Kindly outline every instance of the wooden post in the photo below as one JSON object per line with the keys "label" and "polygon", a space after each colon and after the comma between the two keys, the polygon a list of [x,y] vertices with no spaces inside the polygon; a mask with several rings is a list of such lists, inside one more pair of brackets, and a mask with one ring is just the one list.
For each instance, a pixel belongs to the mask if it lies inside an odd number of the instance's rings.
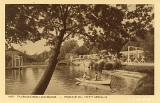
{"label": "wooden post", "polygon": [[16,57],[15,59],[16,55],[14,55],[14,63],[15,65],[14,66],[16,67]]}
{"label": "wooden post", "polygon": [[129,53],[130,55],[129,50],[130,46],[128,46],[128,52],[127,56],[128,54],[127,62],[130,62],[130,58]]}
{"label": "wooden post", "polygon": [[21,62],[21,66],[23,66],[23,57],[21,55],[21,60],[22,58]]}
{"label": "wooden post", "polygon": [[140,47],[135,47],[136,49],[136,58],[139,58],[139,52],[138,48]]}
{"label": "wooden post", "polygon": [[129,54],[130,51],[129,50],[131,46],[128,46],[128,54],[127,52],[128,56],[126,63],[127,62],[131,62],[130,57],[130,52]]}
{"label": "wooden post", "polygon": [[138,54],[137,58],[139,58],[139,49],[138,52],[137,50]]}
{"label": "wooden post", "polygon": [[79,55],[79,61],[81,61],[81,55]]}
{"label": "wooden post", "polygon": [[129,61],[129,45],[128,47],[128,63]]}
{"label": "wooden post", "polygon": [[70,57],[70,62],[72,62],[73,58],[72,54]]}
{"label": "wooden post", "polygon": [[21,62],[20,56],[18,56],[19,66],[20,67],[21,66],[20,62]]}
{"label": "wooden post", "polygon": [[12,54],[12,67],[14,67],[14,58]]}

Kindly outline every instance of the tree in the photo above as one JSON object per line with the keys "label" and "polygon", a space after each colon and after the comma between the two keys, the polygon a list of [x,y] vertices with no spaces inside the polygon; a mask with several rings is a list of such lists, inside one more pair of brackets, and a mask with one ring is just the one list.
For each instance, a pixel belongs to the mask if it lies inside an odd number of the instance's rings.
{"label": "tree", "polygon": [[69,41],[65,41],[62,46],[60,50],[60,53],[58,58],[61,59],[65,59],[65,55],[68,53],[75,54],[75,52],[79,46],[78,45],[76,40],[67,40]]}
{"label": "tree", "polygon": [[[96,5],[94,8],[94,17],[97,19],[91,19],[93,23],[94,24],[89,25],[88,29],[87,34],[89,34],[89,36],[87,40],[85,37],[84,41],[89,43],[100,50],[105,50],[103,49],[110,51],[112,48],[112,52],[119,52],[120,50],[127,41],[128,41],[129,35],[123,28],[123,24],[121,23],[123,19],[124,15],[122,11],[121,11],[116,8],[111,7],[107,5]],[[87,36],[85,35],[82,36],[83,39],[83,36]]]}
{"label": "tree", "polygon": [[8,67],[10,62],[11,62],[12,58],[10,55],[6,54],[5,55],[5,67]]}
{"label": "tree", "polygon": [[92,5],[88,4],[84,5],[60,5],[58,4],[54,5],[50,4],[40,5],[12,5],[6,4],[5,8],[5,34],[6,34],[5,38],[7,43],[12,43],[10,42],[19,43],[23,42],[26,40],[30,40],[34,42],[38,41],[42,38],[48,39],[47,45],[53,45],[52,53],[47,67],[42,78],[33,91],[32,94],[44,94],[45,91],[48,85],[53,73],[58,60],[57,59],[58,55],[59,55],[62,42],[71,37],[78,36],[84,39],[85,43],[87,41],[100,49],[109,49],[113,48],[114,51],[120,51],[121,47],[127,42],[130,35],[126,32],[123,24],[121,23],[124,17],[124,13],[120,10],[114,7],[107,5]]}
{"label": "tree", "polygon": [[143,48],[144,54],[146,61],[147,62],[153,62],[154,60],[154,35],[153,35],[149,32],[145,34],[145,39],[141,39],[140,37],[136,37],[136,40],[134,41],[129,41],[128,44],[127,42],[125,46],[123,46],[122,51],[127,51],[128,50],[128,46],[132,46],[139,47]]}
{"label": "tree", "polygon": [[83,45],[79,47],[76,51],[77,54],[80,55],[84,55],[88,54],[87,48]]}
{"label": "tree", "polygon": [[145,37],[145,40],[142,41],[141,44],[140,44],[144,51],[144,55],[146,60],[148,61],[146,62],[154,62],[154,35],[153,35],[149,33],[147,33]]}

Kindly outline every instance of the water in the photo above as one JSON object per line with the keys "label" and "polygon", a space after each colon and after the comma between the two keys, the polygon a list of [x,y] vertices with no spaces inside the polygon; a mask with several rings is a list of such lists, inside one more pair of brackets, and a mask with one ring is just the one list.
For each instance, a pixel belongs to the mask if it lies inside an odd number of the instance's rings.
{"label": "water", "polygon": [[[85,70],[92,78],[94,72],[96,71],[90,70],[88,68],[80,67],[74,67],[64,66],[62,67],[57,67],[55,70],[47,89],[45,93],[45,95],[103,95],[110,94],[110,88],[108,85],[104,85],[86,84],[81,83],[83,84],[76,85],[76,82],[75,77],[82,77]],[[46,67],[36,67],[32,68],[27,68],[20,71],[18,70],[6,70],[5,75],[5,91],[6,95],[30,95],[33,90],[41,78],[44,72],[45,68]],[[106,75],[102,74],[102,78],[108,78],[108,75]]]}

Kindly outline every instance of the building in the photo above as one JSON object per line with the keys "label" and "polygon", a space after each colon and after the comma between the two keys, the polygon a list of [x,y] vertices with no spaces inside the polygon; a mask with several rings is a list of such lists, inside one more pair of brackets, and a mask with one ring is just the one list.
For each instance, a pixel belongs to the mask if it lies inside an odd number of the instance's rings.
{"label": "building", "polygon": [[24,54],[21,52],[13,48],[8,48],[10,49],[5,50],[5,66],[7,67],[11,67],[22,66],[23,64],[23,58]]}
{"label": "building", "polygon": [[[144,59],[144,53],[143,48],[140,47],[128,46],[128,51],[121,51],[120,53],[122,54],[122,58],[121,58],[123,62],[137,62],[137,63],[141,62],[145,62]],[[134,48],[135,49],[130,49],[130,48]]]}

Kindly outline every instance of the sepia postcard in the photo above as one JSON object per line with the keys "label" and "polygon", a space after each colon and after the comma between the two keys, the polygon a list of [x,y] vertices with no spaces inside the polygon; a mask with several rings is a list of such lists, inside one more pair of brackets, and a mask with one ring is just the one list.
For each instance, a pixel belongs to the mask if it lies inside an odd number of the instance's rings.
{"label": "sepia postcard", "polygon": [[53,1],[49,0],[45,1],[15,1],[8,0],[4,1],[0,1],[1,9],[1,17],[0,21],[1,25],[0,45],[1,51],[1,57],[0,61],[1,73],[0,82],[1,80],[0,103],[26,103],[30,102],[37,103],[41,103],[45,102],[50,103],[54,102],[63,103],[88,103],[86,102],[96,103],[160,103],[159,94],[160,96],[160,83],[158,79],[160,74],[158,69],[159,67],[159,56],[158,51],[160,50],[159,45],[159,28],[160,2],[157,0],[129,1],[125,0],[119,1],[114,0],[112,1],[101,0],[87,1],[83,0],[79,1]]}

